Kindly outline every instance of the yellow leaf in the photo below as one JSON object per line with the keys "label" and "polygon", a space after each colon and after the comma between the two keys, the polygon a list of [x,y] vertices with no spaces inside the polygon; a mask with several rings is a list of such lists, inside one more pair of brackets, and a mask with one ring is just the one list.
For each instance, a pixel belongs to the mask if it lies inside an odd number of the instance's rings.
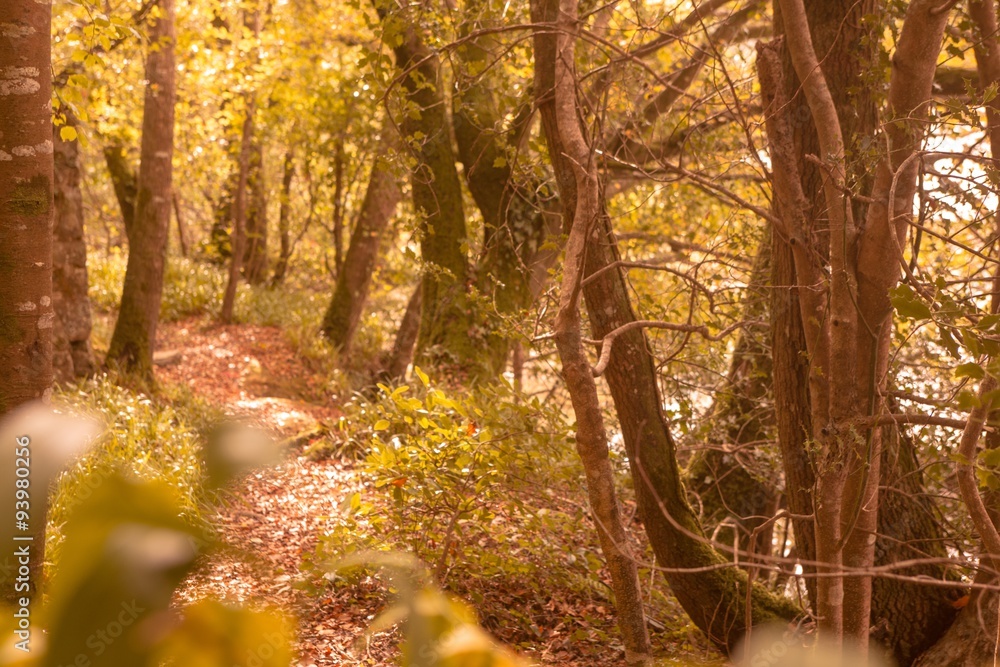
{"label": "yellow leaf", "polygon": [[66,125],[60,128],[60,138],[64,141],[71,142],[77,139],[78,134],[77,130],[72,126]]}

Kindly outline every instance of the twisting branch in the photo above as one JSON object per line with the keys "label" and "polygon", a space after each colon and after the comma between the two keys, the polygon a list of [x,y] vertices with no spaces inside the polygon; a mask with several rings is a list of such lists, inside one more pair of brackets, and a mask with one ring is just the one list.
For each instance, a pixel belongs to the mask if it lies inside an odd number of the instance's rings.
{"label": "twisting branch", "polygon": [[598,364],[592,368],[593,377],[599,377],[604,373],[610,360],[611,351],[614,340],[621,335],[637,329],[661,329],[699,335],[709,341],[719,341],[737,329],[758,325],[767,326],[766,322],[755,320],[739,322],[731,325],[713,336],[706,325],[680,324],[654,320],[636,320],[621,326],[611,331],[599,341],[593,340],[585,340],[589,343],[602,345]]}

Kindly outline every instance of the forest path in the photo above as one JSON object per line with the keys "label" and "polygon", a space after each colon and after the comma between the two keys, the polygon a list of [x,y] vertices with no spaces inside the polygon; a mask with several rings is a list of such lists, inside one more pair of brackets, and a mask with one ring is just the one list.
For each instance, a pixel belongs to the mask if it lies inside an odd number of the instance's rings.
{"label": "forest path", "polygon": [[[304,456],[302,445],[292,448],[280,464],[252,473],[235,485],[229,498],[210,518],[218,530],[222,548],[204,560],[177,594],[181,603],[210,597],[254,607],[291,610],[298,620],[298,667],[324,667],[338,665],[384,665],[391,661],[389,645],[381,640],[359,651],[353,645],[378,609],[377,597],[345,593],[324,597],[308,594],[296,587],[303,558],[311,555],[330,517],[336,517],[343,500],[357,490],[360,484],[348,461],[328,460],[316,461]],[[336,408],[307,402],[299,398],[308,391],[311,374],[289,345],[279,328],[247,325],[219,326],[204,317],[161,325],[157,349],[181,352],[179,360],[157,368],[157,378],[163,383],[187,385],[195,393],[222,407],[228,415],[244,419],[273,432],[277,438],[289,438],[338,416]]]}

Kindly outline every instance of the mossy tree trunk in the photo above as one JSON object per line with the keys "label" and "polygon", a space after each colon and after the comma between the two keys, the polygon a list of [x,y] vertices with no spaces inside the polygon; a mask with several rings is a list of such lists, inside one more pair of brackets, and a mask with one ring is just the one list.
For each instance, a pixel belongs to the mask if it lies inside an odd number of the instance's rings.
{"label": "mossy tree trunk", "polygon": [[464,44],[458,52],[452,122],[468,188],[484,221],[483,251],[477,263],[476,286],[482,300],[473,318],[484,339],[485,374],[492,378],[503,371],[510,351],[512,336],[504,331],[503,318],[516,315],[529,306],[532,300],[531,267],[545,239],[547,229],[544,208],[537,195],[538,183],[514,170],[515,158],[526,133],[532,105],[530,98],[521,105],[510,128],[505,130],[494,91],[502,85],[502,80],[490,63],[503,45],[489,29],[497,24],[487,3],[475,0],[465,5],[465,20],[459,28]]}
{"label": "mossy tree trunk", "polygon": [[[416,160],[410,175],[414,211],[419,216],[421,252],[425,265],[422,283],[422,311],[416,351],[417,363],[434,366],[452,366],[465,372],[477,365],[480,344],[471,331],[469,288],[471,277],[466,251],[468,241],[462,191],[445,103],[444,86],[438,57],[427,48],[417,29],[418,21],[410,12],[417,11],[414,5],[393,14],[391,23],[400,33],[393,48],[397,70],[404,74],[402,81],[406,108],[400,120],[402,140]],[[391,14],[386,4],[376,1],[376,8],[385,24]]]}
{"label": "mossy tree trunk", "polygon": [[[746,572],[727,565],[730,561],[709,544],[687,499],[678,464],[676,448],[664,415],[654,362],[643,330],[634,328],[617,336],[605,374],[622,431],[636,492],[639,514],[659,565],[667,569],[663,572],[682,607],[713,644],[728,653],[745,633],[748,578]],[[542,64],[556,62],[556,31],[536,30],[534,39],[536,69],[535,92],[564,207],[564,220],[569,220],[579,194],[573,173],[573,164],[560,142],[557,117],[552,98],[555,81],[554,70]],[[637,321],[624,275],[621,269],[604,270],[582,288],[594,337],[599,338],[620,327]],[[589,240],[584,276],[590,276],[619,260],[617,246],[607,215],[602,214],[594,223]],[[795,605],[755,583],[750,591],[751,623],[789,620],[799,612]],[[532,23],[539,25],[554,23],[559,9],[557,0],[537,0],[532,3]]]}
{"label": "mossy tree trunk", "polygon": [[147,84],[145,98],[135,216],[129,236],[129,255],[120,310],[105,362],[147,383],[153,380],[152,358],[162,293],[169,222],[170,223],[175,91],[174,24],[174,0],[158,0],[159,15],[150,29],[150,41],[158,46],[147,55]]}
{"label": "mossy tree trunk", "polygon": [[[772,482],[764,481],[771,477],[756,458],[755,450],[772,439],[774,413],[770,381],[773,370],[766,331],[744,329],[740,333],[732,356],[725,386],[716,393],[710,419],[712,426],[705,448],[694,456],[686,472],[688,487],[700,499],[701,521],[705,527],[718,526],[728,519],[736,522],[736,541],[740,550],[749,550],[752,533],[776,512],[780,489]],[[770,269],[770,238],[763,238],[760,243],[746,295],[742,319],[748,321],[765,319],[768,311],[766,290]],[[758,534],[754,549],[757,554],[770,554],[772,530],[763,529]],[[733,545],[733,530],[719,530],[718,541]]]}

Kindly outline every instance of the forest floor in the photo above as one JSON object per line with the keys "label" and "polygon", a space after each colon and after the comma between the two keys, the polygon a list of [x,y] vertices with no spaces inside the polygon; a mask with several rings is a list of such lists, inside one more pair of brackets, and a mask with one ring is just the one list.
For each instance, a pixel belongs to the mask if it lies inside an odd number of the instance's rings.
{"label": "forest floor", "polygon": [[[299,447],[288,452],[282,464],[251,474],[239,483],[210,519],[216,524],[223,547],[207,558],[179,592],[180,601],[188,602],[209,597],[256,607],[288,610],[298,618],[298,667],[389,664],[393,656],[392,644],[384,634],[365,644],[357,641],[380,607],[380,596],[346,593],[316,596],[296,586],[303,557],[312,554],[328,517],[335,514],[343,501],[356,490],[359,483],[348,460],[311,460]],[[271,431],[279,439],[289,438],[338,416],[335,408],[308,403],[299,399],[311,376],[287,343],[279,328],[243,325],[222,327],[200,318],[162,325],[158,349],[182,352],[180,360],[157,371],[160,382],[189,386],[195,393],[221,406],[229,414]]]}
{"label": "forest floor", "polygon": [[[177,594],[179,604],[211,597],[256,608],[280,609],[296,617],[298,667],[393,665],[398,637],[382,631],[365,641],[365,630],[387,601],[377,582],[350,587],[321,586],[319,591],[304,584],[317,579],[307,564],[327,526],[349,497],[363,488],[353,460],[345,458],[317,459],[306,455],[307,442],[292,446],[281,463],[248,475],[230,490],[224,502],[209,512],[208,518],[217,528],[222,547],[207,555]],[[271,431],[277,440],[289,440],[339,416],[337,407],[305,401],[302,396],[315,396],[315,377],[289,344],[280,328],[248,325],[220,326],[204,316],[161,325],[157,349],[181,352],[179,359],[157,369],[158,380],[163,384],[184,386],[223,409],[226,414]],[[551,641],[531,652],[531,659],[544,665],[597,667],[618,664],[619,651],[581,646],[570,640],[555,641],[558,631],[549,633]],[[613,617],[606,605],[588,605],[571,616],[603,617],[599,624],[613,633]],[[702,662],[699,651],[682,650],[679,662],[666,658],[660,665],[720,664]],[[572,606],[580,601],[555,591],[548,605]],[[516,592],[502,591],[500,597],[515,605]]]}

